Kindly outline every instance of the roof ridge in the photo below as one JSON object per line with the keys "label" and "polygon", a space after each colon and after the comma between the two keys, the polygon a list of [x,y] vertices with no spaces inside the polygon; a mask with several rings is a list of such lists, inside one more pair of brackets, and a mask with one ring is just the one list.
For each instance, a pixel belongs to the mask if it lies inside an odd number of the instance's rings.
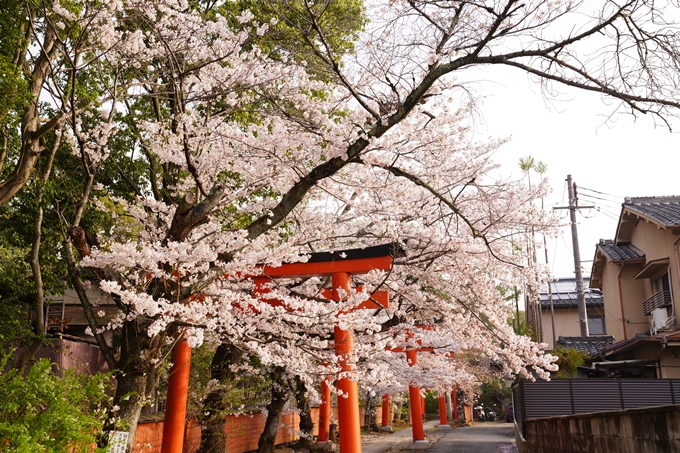
{"label": "roof ridge", "polygon": [[673,202],[680,202],[680,195],[657,195],[653,196],[629,197],[628,196],[624,198],[624,205],[627,205],[637,203],[651,203],[655,201],[664,202],[662,201]]}

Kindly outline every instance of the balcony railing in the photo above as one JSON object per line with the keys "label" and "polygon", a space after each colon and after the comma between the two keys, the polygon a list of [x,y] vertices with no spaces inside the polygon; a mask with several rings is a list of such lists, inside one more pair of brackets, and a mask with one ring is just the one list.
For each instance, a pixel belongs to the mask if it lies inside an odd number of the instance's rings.
{"label": "balcony railing", "polygon": [[643,302],[643,310],[645,315],[650,316],[653,310],[657,308],[668,307],[672,306],[672,299],[670,291],[659,291],[649,298]]}

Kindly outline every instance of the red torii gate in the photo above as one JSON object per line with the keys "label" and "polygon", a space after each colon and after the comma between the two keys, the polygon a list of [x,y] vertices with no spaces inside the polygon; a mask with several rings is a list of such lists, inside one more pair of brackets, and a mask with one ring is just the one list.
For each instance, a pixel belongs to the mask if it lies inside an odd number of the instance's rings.
{"label": "red torii gate", "polygon": [[[412,448],[423,449],[429,447],[429,442],[425,440],[424,435],[423,417],[424,411],[424,403],[421,398],[419,386],[409,385],[409,404],[413,437],[413,441]],[[398,347],[389,349],[390,351],[399,353],[405,352],[410,367],[417,365],[417,352],[434,352],[434,347],[421,347],[417,348],[408,348]],[[389,405],[389,395],[383,395],[383,418],[385,413],[389,411],[388,407]],[[416,326],[420,329],[431,330],[432,326]],[[407,338],[413,338],[413,333],[407,331]],[[421,340],[417,340],[418,345],[422,345]]]}
{"label": "red torii gate", "polygon": [[[258,277],[260,286],[269,279],[282,278],[299,278],[317,276],[332,276],[332,300],[339,300],[339,290],[344,290],[348,295],[351,288],[351,275],[365,274],[373,270],[390,271],[394,257],[404,256],[404,251],[395,243],[378,246],[334,252],[313,253],[307,262],[284,264],[278,267],[264,266],[262,275]],[[169,381],[161,453],[182,453],[191,351],[185,339],[180,339],[173,349],[172,357],[173,365]],[[345,377],[337,380],[336,386],[346,397],[338,398],[338,411],[340,438],[340,448],[343,453],[361,453],[360,419],[357,383]],[[352,371],[353,367],[345,360],[355,346],[352,332],[341,329],[336,325],[334,329],[335,352],[340,358],[340,367],[343,372]],[[386,293],[379,292],[375,294],[374,300],[366,301],[355,308],[380,308],[385,306],[381,302],[387,303]],[[321,394],[327,405],[327,415],[321,410],[320,415],[320,435],[322,417],[326,416],[326,423],[330,423],[330,388],[327,395]],[[322,394],[327,383],[325,379],[322,383]]]}

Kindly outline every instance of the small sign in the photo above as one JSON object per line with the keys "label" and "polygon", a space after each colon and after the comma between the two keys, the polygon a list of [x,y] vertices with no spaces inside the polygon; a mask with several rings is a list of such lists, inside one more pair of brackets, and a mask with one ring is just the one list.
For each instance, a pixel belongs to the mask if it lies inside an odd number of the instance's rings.
{"label": "small sign", "polygon": [[126,453],[127,449],[127,445],[129,436],[129,432],[117,431],[110,432],[108,448],[107,449],[107,453]]}

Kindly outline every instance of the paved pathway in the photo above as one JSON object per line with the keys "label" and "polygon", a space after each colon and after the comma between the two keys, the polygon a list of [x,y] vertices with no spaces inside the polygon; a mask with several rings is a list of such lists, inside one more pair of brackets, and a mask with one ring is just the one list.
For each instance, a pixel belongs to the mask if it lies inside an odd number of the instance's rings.
{"label": "paved pathway", "polygon": [[[446,431],[436,429],[439,421],[429,421],[424,424],[426,440],[429,440],[431,445],[427,450],[419,450],[426,453],[513,453],[517,452],[514,442],[514,425],[499,422],[485,423],[477,423],[473,426],[465,426]],[[366,438],[362,444],[363,453],[379,453],[407,451],[416,451],[408,449],[412,441],[412,429],[406,429],[391,434]]]}
{"label": "paved pathway", "polygon": [[[384,453],[397,446],[405,449],[408,443],[412,443],[412,429],[408,428],[386,435],[377,435],[364,440],[362,444],[362,453]],[[426,433],[426,440],[439,423],[439,420],[432,420],[424,423],[424,429]]]}
{"label": "paved pathway", "polygon": [[489,423],[477,423],[473,426],[467,426],[454,429],[443,436],[433,445],[428,449],[428,453],[513,453],[518,452],[514,443],[514,425],[504,423],[493,422]]}

